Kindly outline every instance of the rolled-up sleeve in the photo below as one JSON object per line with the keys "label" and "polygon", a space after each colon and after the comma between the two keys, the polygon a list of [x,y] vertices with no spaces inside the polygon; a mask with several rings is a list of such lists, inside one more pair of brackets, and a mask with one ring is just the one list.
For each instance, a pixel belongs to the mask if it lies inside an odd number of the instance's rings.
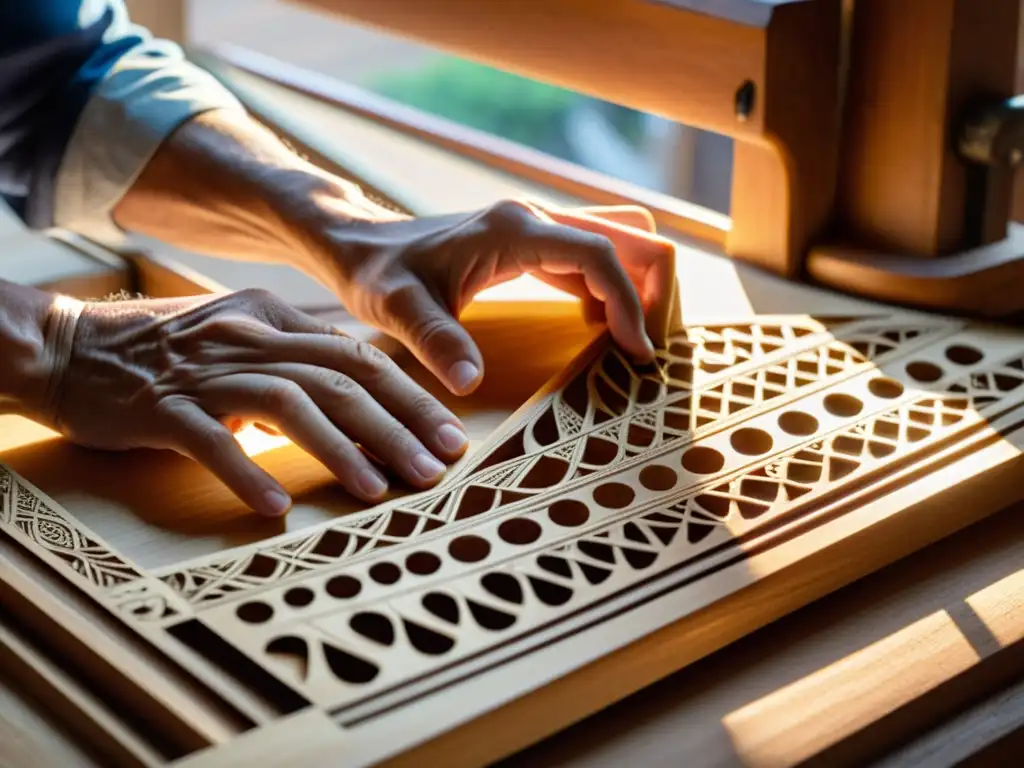
{"label": "rolled-up sleeve", "polygon": [[211,76],[186,61],[180,48],[171,42],[155,39],[144,29],[130,22],[122,0],[0,0],[0,190],[31,227],[61,226],[105,242],[116,242],[122,234],[110,218],[114,208],[134,182],[161,143],[180,125],[200,113],[216,109],[242,110],[240,103]]}

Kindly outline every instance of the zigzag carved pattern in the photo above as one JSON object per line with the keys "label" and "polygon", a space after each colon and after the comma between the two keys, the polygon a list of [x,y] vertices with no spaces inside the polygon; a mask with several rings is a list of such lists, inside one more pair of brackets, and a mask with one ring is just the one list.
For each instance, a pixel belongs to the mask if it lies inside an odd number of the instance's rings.
{"label": "zigzag carved pattern", "polygon": [[[438,528],[539,496],[597,472],[605,472],[673,442],[695,439],[744,417],[748,409],[819,386],[899,351],[902,345],[933,335],[954,326],[861,324],[822,343],[813,344],[758,368],[750,364],[762,357],[784,351],[787,345],[821,332],[823,327],[807,323],[692,328],[673,339],[650,371],[637,370],[613,347],[545,402],[540,403],[525,427],[463,474],[435,490],[396,503],[389,510],[379,508],[303,538],[234,559],[186,567],[164,577],[166,583],[194,604],[210,604],[223,598],[329,565],[341,559],[434,531]],[[337,552],[337,557],[309,555],[319,551]],[[731,367],[748,365],[734,376]],[[351,545],[336,544],[342,537]]]}

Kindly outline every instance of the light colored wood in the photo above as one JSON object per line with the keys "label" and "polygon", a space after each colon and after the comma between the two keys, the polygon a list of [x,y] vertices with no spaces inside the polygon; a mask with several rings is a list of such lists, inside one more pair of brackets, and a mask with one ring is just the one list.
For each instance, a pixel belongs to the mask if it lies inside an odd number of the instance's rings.
{"label": "light colored wood", "polygon": [[775,273],[793,278],[799,276],[806,253],[832,220],[839,157],[841,1],[817,0],[776,18],[766,38],[762,81],[758,80],[757,98],[763,111],[764,133],[761,141],[745,141],[741,136],[734,144],[730,214],[733,222],[725,243],[729,254]]}
{"label": "light colored wood", "polygon": [[[798,717],[803,725],[793,740],[761,745],[774,750],[772,766],[798,764],[809,741],[817,740],[831,748],[809,762],[824,765],[868,765],[887,754],[894,756],[886,765],[950,766],[983,748],[1015,721],[1008,709],[1003,720],[974,715],[970,723],[959,724],[935,707],[914,709],[914,692],[905,687],[909,681],[945,694],[943,702],[966,716],[979,698],[977,690],[942,690],[951,675],[943,647],[966,634],[991,660],[996,655],[966,608],[965,598],[978,593],[992,594],[1019,568],[1024,556],[1024,522],[1019,504],[865,578],[773,624],[501,764],[505,768],[602,768],[634,762],[641,765],[685,765],[695,768],[763,764],[740,752],[741,745],[756,743],[756,733],[745,732],[735,714],[745,711],[750,728],[765,731]],[[827,708],[811,695],[795,702],[785,691],[807,688],[826,677],[836,685],[827,696],[841,696],[842,702]],[[947,626],[948,634],[918,633],[923,618],[943,611],[957,618],[962,629]],[[1000,623],[1011,619],[1024,630],[1024,601],[1011,592],[1004,597]],[[899,745],[920,736],[921,744],[912,751],[928,755],[930,760],[902,763]],[[894,677],[864,697],[861,677],[875,678],[875,669],[890,671]],[[886,656],[885,647],[909,639],[910,651],[901,657]],[[879,697],[912,702],[896,710],[877,707]],[[945,756],[940,745],[958,745],[954,756]],[[854,722],[870,723],[845,738]],[[1000,702],[1003,697],[998,691],[980,702]],[[902,674],[901,664],[910,668],[919,675]],[[839,720],[840,734],[827,730]],[[1015,670],[1007,664],[1004,672],[1012,678]]]}
{"label": "light colored wood", "polygon": [[[964,165],[955,155],[955,132],[964,110],[975,98],[1007,98],[1013,94],[1020,0],[856,0],[848,95],[844,120],[844,150],[837,219],[863,245],[901,253],[932,257],[983,244],[967,240],[965,225],[967,179]],[[1009,194],[989,204],[1008,221]]]}
{"label": "light colored wood", "polygon": [[[965,599],[963,604],[938,611],[815,674],[795,682],[730,713],[723,721],[744,763],[751,766],[794,765],[815,756],[883,718],[927,696],[939,693],[939,687],[978,669],[986,658],[1004,666],[1005,681],[1024,675],[1024,665],[1003,651],[1024,640],[1024,569]],[[1006,656],[1004,660],[990,658],[996,655]]]}
{"label": "light colored wood", "polygon": [[869,298],[938,311],[945,311],[992,318],[1010,318],[1024,310],[1024,296],[1018,288],[1024,278],[1024,224],[1010,223],[1007,237],[1001,241],[937,259],[922,259],[916,256],[890,253],[844,244],[823,244],[812,249],[807,260],[807,274],[821,284],[854,292]]}

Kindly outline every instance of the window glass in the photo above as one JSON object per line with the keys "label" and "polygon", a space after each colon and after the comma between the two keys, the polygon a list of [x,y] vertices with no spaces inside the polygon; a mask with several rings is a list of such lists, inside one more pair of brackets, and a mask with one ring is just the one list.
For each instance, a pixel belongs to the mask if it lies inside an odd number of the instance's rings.
{"label": "window glass", "polygon": [[200,0],[189,5],[189,38],[193,44],[232,43],[327,76],[334,77],[427,112],[508,139],[605,174],[727,213],[732,147],[727,138],[445,54],[396,36],[385,34],[277,0]]}

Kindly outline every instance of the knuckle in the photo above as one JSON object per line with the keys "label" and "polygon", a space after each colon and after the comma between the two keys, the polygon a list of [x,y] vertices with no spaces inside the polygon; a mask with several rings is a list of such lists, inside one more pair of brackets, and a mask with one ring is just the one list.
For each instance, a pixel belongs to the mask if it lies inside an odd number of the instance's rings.
{"label": "knuckle", "polygon": [[249,287],[236,292],[235,296],[245,304],[257,306],[275,305],[278,301],[276,296],[271,292],[262,288]]}
{"label": "knuckle", "polygon": [[330,370],[323,370],[320,375],[320,385],[331,391],[334,396],[347,400],[354,399],[360,395],[361,388],[353,379],[346,375],[336,371]]}
{"label": "knuckle", "polygon": [[427,349],[437,345],[448,344],[452,339],[451,323],[445,318],[435,315],[430,315],[420,319],[415,325],[414,334],[420,345]]}
{"label": "knuckle", "polygon": [[414,289],[411,285],[405,284],[403,285],[382,286],[376,293],[377,300],[380,306],[387,315],[398,317],[404,315],[412,304]]}
{"label": "knuckle", "polygon": [[354,362],[360,367],[374,373],[378,373],[384,371],[390,366],[391,361],[379,348],[363,340],[352,340],[351,353]]}
{"label": "knuckle", "polygon": [[280,380],[267,387],[263,395],[263,405],[269,412],[277,415],[283,419],[287,419],[301,410],[304,400],[304,392],[296,383],[286,380]]}
{"label": "knuckle", "polygon": [[485,214],[488,221],[492,226],[500,231],[516,231],[522,229],[528,224],[536,222],[536,217],[528,206],[520,200],[506,199],[493,204]]}

